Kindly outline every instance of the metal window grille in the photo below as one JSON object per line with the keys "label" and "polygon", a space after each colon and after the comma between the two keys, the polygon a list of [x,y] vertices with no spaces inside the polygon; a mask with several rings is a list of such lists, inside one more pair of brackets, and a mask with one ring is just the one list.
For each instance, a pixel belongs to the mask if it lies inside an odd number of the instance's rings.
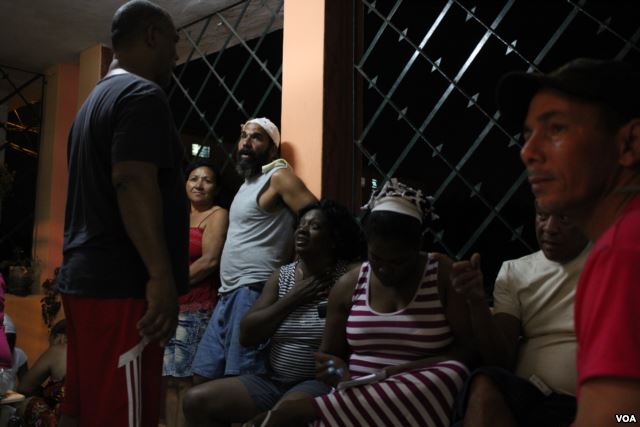
{"label": "metal window grille", "polygon": [[476,250],[484,254],[483,265],[494,276],[502,261],[532,252],[537,246],[533,229],[533,200],[519,156],[520,135],[510,133],[502,123],[494,99],[495,87],[501,75],[512,70],[549,71],[573,58],[581,56],[622,59],[639,63],[640,10],[633,1],[614,2],[578,0],[532,2],[521,0],[486,2],[459,0],[421,2],[397,0],[354,0],[355,11],[362,13],[356,21],[354,38],[365,40],[353,56],[356,84],[355,111],[363,111],[355,120],[354,143],[362,158],[362,177],[355,177],[362,185],[361,200],[367,200],[373,181],[379,186],[394,175],[424,189],[436,197],[436,208],[442,219],[433,225],[430,235],[433,246],[455,258],[467,258]]}
{"label": "metal window grille", "polygon": [[[202,156],[207,149],[213,161],[222,170],[225,179],[239,185],[239,179],[232,170],[234,162],[233,155],[239,132],[239,125],[251,117],[266,116],[278,124],[280,120],[281,96],[283,0],[255,0],[236,2],[231,6],[205,17],[178,30],[181,40],[179,48],[187,60],[174,71],[174,85],[170,92],[170,100],[178,128],[183,140],[189,147],[188,151],[194,156]],[[191,152],[194,145],[200,147],[199,151]]]}
{"label": "metal window grille", "polygon": [[[0,207],[0,259],[5,261],[24,262],[30,258],[32,247],[32,238],[34,219],[36,181],[40,146],[42,118],[42,102],[45,80],[44,75],[0,65],[0,91],[3,95],[0,99],[0,106],[3,111],[0,114],[0,166],[4,168],[2,182],[3,191],[7,190]],[[7,172],[14,176],[10,189],[5,188]]]}

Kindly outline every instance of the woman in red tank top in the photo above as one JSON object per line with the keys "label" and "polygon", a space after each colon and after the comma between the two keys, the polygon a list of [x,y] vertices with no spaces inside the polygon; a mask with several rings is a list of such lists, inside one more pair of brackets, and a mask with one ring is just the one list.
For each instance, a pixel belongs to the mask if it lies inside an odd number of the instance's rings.
{"label": "woman in red tank top", "polygon": [[221,187],[220,175],[213,163],[207,160],[199,159],[190,163],[185,172],[186,180],[186,191],[191,205],[189,239],[189,257],[190,261],[189,276],[190,289],[188,293],[179,297],[180,309],[176,333],[165,348],[163,371],[166,381],[166,395],[165,422],[167,427],[186,425],[182,410],[182,400],[185,392],[191,385],[192,372],[191,365],[197,348],[217,300],[217,291],[219,284],[219,264],[228,226],[228,211],[217,205],[216,197]]}

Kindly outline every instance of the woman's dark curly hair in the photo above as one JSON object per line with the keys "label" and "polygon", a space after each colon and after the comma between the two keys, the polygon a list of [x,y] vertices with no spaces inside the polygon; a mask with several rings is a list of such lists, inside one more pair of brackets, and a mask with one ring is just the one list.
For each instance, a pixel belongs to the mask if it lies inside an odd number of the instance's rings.
{"label": "woman's dark curly hair", "polygon": [[332,200],[326,199],[321,200],[310,204],[301,209],[298,213],[298,222],[307,212],[317,209],[323,213],[331,229],[331,235],[336,247],[335,252],[338,259],[348,261],[352,261],[363,258],[366,252],[366,248],[362,230],[354,217],[347,208]]}
{"label": "woman's dark curly hair", "polygon": [[222,184],[221,179],[221,175],[220,171],[214,164],[211,160],[202,158],[195,158],[186,166],[185,171],[185,180],[188,180],[190,173],[194,170],[200,167],[207,167],[212,170],[215,178],[216,187],[220,189]]}

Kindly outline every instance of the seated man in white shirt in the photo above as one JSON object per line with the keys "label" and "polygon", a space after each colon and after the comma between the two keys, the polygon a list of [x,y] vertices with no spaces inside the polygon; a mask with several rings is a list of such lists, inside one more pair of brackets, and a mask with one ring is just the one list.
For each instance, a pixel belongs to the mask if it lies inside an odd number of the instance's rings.
{"label": "seated man in white shirt", "polygon": [[568,426],[575,417],[576,359],[576,340],[573,321],[573,306],[576,284],[589,250],[587,238],[563,217],[548,214],[539,210],[536,213],[536,235],[541,250],[521,258],[504,262],[498,275],[494,290],[494,308],[492,313],[486,301],[478,254],[474,254],[470,261],[462,261],[454,264],[452,278],[453,287],[467,299],[472,321],[475,341],[482,356],[483,367],[472,373],[459,399],[456,417],[463,426]]}

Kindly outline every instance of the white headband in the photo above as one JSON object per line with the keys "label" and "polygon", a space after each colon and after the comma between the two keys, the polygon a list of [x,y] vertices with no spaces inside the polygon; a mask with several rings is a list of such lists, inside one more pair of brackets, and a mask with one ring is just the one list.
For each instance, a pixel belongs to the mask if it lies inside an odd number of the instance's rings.
{"label": "white headband", "polygon": [[432,205],[434,199],[423,194],[421,190],[414,189],[400,182],[395,177],[387,181],[383,187],[372,194],[370,200],[362,209],[370,209],[371,212],[378,211],[390,211],[414,217],[423,224],[425,217],[435,220],[439,217],[434,213]]}
{"label": "white headband", "polygon": [[422,223],[423,219],[422,213],[414,203],[408,200],[395,196],[389,196],[378,199],[371,210],[371,212],[382,211],[390,211],[411,216],[415,218]]}
{"label": "white headband", "polygon": [[249,120],[243,125],[243,129],[247,124],[251,123],[259,125],[270,137],[278,148],[280,144],[280,134],[278,129],[276,125],[267,118],[263,117],[261,118],[256,118]]}

